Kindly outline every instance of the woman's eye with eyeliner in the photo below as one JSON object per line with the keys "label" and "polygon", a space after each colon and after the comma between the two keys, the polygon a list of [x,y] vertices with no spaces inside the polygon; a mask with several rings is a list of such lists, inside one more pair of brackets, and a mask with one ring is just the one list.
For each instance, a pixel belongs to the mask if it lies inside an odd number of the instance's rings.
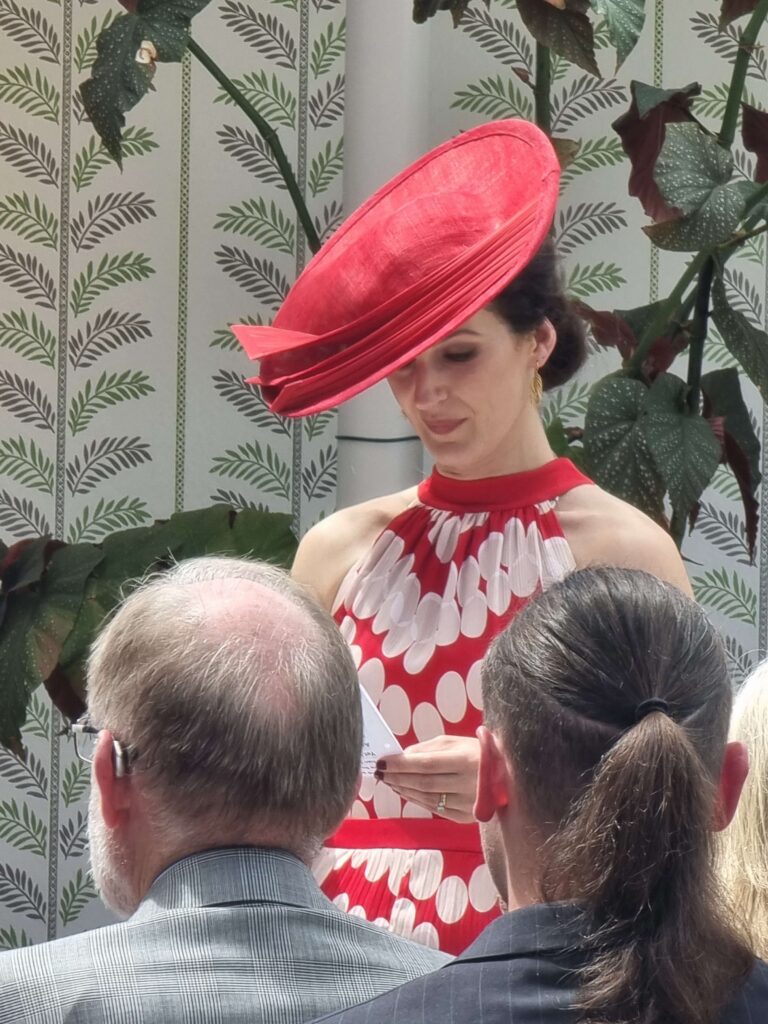
{"label": "woman's eye with eyeliner", "polygon": [[463,350],[461,351],[454,351],[445,353],[445,359],[451,362],[466,362],[472,359],[476,354],[475,350]]}

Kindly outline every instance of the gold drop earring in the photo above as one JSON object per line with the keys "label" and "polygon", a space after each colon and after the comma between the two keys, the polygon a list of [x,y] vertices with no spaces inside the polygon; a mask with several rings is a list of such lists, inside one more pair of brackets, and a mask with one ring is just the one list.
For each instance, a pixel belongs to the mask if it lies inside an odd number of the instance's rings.
{"label": "gold drop earring", "polygon": [[534,405],[538,406],[542,400],[543,390],[543,380],[538,368],[538,366],[531,382],[531,399]]}

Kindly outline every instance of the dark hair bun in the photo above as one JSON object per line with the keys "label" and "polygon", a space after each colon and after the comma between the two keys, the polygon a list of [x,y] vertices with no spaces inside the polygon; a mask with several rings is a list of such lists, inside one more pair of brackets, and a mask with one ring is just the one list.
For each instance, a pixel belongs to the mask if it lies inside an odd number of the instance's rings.
{"label": "dark hair bun", "polygon": [[564,383],[572,377],[583,364],[587,353],[586,336],[584,326],[564,292],[558,259],[551,239],[547,239],[537,253],[518,276],[510,282],[491,304],[491,308],[514,332],[523,333],[536,329],[545,318],[551,321],[557,336],[557,342],[547,362],[541,369],[544,388],[548,390]]}

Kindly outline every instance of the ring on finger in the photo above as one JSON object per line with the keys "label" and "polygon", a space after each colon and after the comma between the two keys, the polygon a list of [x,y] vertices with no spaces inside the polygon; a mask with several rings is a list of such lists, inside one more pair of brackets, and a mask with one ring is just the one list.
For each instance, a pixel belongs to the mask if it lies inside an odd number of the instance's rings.
{"label": "ring on finger", "polygon": [[441,793],[437,804],[435,809],[436,813],[441,814],[445,813],[446,807],[447,797],[447,793]]}

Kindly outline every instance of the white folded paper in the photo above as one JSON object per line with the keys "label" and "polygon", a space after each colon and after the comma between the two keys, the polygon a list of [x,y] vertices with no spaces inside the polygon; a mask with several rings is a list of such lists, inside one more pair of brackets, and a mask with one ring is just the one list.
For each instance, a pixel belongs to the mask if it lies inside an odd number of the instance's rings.
{"label": "white folded paper", "polygon": [[402,748],[387,724],[370,696],[365,689],[360,687],[363,715],[363,745],[361,761],[361,770],[364,775],[372,775],[376,767],[376,763],[379,759],[388,755],[402,753]]}

